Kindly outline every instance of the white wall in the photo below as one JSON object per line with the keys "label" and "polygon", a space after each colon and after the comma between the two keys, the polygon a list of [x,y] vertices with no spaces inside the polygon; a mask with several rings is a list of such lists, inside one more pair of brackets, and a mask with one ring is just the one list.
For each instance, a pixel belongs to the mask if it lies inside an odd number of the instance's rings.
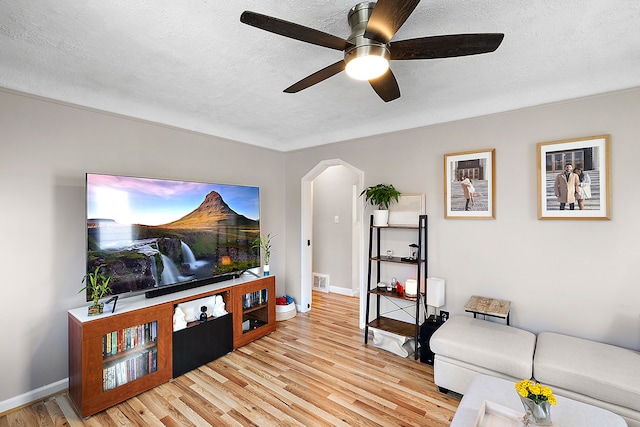
{"label": "white wall", "polygon": [[277,277],[278,294],[284,294],[284,210],[285,197],[282,191],[286,156],[282,153],[142,122],[99,113],[0,91],[0,234],[4,243],[0,246],[2,278],[0,289],[0,317],[2,350],[0,354],[0,405],[11,398],[14,403],[21,403],[18,396],[66,379],[68,375],[67,344],[67,310],[87,304],[78,292],[85,269],[85,172],[92,172],[260,186],[261,192],[261,231],[281,236],[275,240],[271,269]]}
{"label": "white wall", "polygon": [[[313,181],[313,273],[329,274],[331,287],[344,288],[351,295],[353,290],[358,290],[358,284],[352,283],[353,271],[357,266],[352,261],[352,245],[353,211],[352,207],[353,195],[352,187],[358,183],[358,175],[343,166],[330,166]],[[336,215],[339,222],[335,222]]]}
{"label": "white wall", "polygon": [[[550,330],[640,349],[640,292],[636,270],[640,262],[638,215],[640,202],[634,191],[640,154],[640,89],[636,89],[495,115],[356,140],[287,153],[287,278],[299,276],[299,270],[300,178],[323,159],[340,159],[365,172],[365,186],[384,182],[393,183],[400,192],[425,193],[429,228],[429,275],[446,278],[447,308],[452,314],[464,314],[463,307],[468,298],[475,294],[512,300],[512,324],[535,332]],[[540,142],[602,134],[611,133],[612,221],[542,221],[537,219],[536,184],[536,144]],[[444,220],[443,173],[443,154],[490,148],[496,148],[496,220]],[[287,289],[296,298],[295,289]]]}

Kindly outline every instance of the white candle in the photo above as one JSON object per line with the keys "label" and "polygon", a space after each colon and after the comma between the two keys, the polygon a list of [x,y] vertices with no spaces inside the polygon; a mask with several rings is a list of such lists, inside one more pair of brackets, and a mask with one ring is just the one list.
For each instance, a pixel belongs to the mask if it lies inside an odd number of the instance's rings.
{"label": "white candle", "polygon": [[407,279],[405,282],[405,295],[410,296],[417,296],[417,280],[415,279]]}

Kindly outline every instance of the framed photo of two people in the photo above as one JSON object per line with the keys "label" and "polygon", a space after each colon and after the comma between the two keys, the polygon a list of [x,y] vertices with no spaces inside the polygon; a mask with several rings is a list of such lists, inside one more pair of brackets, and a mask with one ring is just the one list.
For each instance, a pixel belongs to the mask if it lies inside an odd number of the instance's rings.
{"label": "framed photo of two people", "polygon": [[610,134],[596,136],[538,143],[537,147],[538,219],[548,219],[609,220],[611,215],[610,204],[611,197],[610,172]]}

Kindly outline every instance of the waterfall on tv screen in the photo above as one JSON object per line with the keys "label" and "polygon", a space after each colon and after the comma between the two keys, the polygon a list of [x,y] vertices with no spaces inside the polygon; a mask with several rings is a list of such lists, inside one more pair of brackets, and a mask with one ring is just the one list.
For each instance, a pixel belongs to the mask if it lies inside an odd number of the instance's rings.
{"label": "waterfall on tv screen", "polygon": [[164,267],[161,277],[161,281],[160,285],[166,285],[175,283],[182,280],[178,269],[171,259],[167,255],[161,254],[162,259]]}
{"label": "waterfall on tv screen", "polygon": [[191,268],[195,268],[196,266],[196,259],[191,249],[185,242],[181,241],[181,245],[182,249],[184,263],[188,264]]}

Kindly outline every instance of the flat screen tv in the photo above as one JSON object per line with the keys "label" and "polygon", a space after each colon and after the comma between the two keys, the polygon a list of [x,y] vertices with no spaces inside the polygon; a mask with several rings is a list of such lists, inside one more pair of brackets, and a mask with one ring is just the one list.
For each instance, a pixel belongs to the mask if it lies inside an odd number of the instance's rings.
{"label": "flat screen tv", "polygon": [[102,274],[111,276],[110,286],[114,295],[146,293],[147,298],[211,283],[233,277],[260,266],[260,253],[254,242],[260,235],[259,210],[259,187],[119,176],[88,173],[86,179],[87,270],[93,272],[98,265]]}

